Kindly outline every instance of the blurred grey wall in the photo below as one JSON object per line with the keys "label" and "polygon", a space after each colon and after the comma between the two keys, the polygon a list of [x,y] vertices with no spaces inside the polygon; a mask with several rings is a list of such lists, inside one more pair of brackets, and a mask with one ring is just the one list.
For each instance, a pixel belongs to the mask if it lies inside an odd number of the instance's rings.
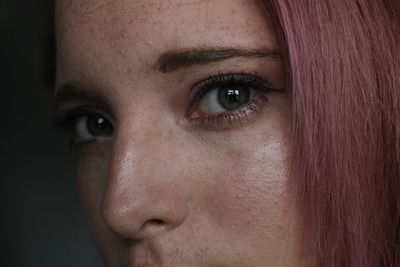
{"label": "blurred grey wall", "polygon": [[1,214],[0,230],[1,238],[1,251],[0,266],[5,267],[92,267],[99,265],[81,210],[74,171],[75,158],[64,137],[59,136],[52,127],[51,63],[52,50],[49,40],[49,33],[51,29],[51,6],[47,0],[0,0],[0,72],[1,100],[0,104],[1,176],[0,196]]}

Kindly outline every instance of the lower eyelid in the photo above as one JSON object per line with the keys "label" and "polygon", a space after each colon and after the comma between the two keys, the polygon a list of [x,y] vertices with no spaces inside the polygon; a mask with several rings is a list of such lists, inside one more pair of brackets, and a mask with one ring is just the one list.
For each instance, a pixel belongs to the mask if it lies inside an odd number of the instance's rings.
{"label": "lower eyelid", "polygon": [[237,110],[233,111],[216,114],[206,115],[202,117],[194,118],[188,118],[189,122],[196,127],[202,128],[210,130],[226,130],[235,129],[243,126],[247,123],[253,120],[255,116],[259,113],[265,108],[267,103],[269,102],[266,93],[259,92],[247,105]]}

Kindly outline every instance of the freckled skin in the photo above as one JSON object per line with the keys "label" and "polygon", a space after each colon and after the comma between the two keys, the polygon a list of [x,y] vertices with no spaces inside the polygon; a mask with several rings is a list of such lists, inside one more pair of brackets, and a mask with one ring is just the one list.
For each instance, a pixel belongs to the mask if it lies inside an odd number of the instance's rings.
{"label": "freckled skin", "polygon": [[186,92],[193,84],[193,78],[222,70],[258,72],[276,87],[282,87],[285,83],[281,65],[270,61],[234,59],[204,67],[197,67],[166,74],[154,71],[151,67],[160,53],[169,49],[200,47],[218,47],[279,48],[268,22],[268,17],[256,1],[246,0],[191,1],[185,0],[125,0],[59,0],[56,7],[58,58],[57,85],[70,81],[78,81],[108,97],[111,101],[116,130],[113,139],[82,149],[79,170],[79,178],[83,202],[94,237],[109,267],[140,266],[299,266],[302,261],[300,237],[301,225],[293,195],[288,189],[291,179],[288,174],[290,149],[290,110],[287,93],[271,95],[261,112],[251,117],[246,125],[228,131],[196,130],[183,118]]}

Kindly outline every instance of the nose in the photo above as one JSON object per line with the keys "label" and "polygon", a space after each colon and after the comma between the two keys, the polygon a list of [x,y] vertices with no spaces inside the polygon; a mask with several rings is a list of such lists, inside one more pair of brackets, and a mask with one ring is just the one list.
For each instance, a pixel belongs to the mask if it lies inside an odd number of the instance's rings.
{"label": "nose", "polygon": [[176,163],[174,164],[168,149],[158,138],[146,138],[134,143],[131,138],[125,138],[121,141],[115,140],[110,169],[102,205],[104,221],[111,230],[125,239],[142,240],[162,235],[180,226],[185,220],[188,214],[188,210],[182,192],[181,182],[183,177],[179,177],[179,171],[174,171]]}

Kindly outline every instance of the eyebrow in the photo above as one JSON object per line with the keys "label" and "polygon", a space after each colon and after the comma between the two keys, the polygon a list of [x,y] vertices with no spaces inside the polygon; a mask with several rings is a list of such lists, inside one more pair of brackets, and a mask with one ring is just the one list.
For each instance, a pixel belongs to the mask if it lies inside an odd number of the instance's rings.
{"label": "eyebrow", "polygon": [[243,57],[248,58],[262,58],[269,57],[277,59],[281,58],[282,54],[280,50],[269,50],[263,49],[257,50],[253,50],[230,48],[202,48],[198,49],[176,50],[167,51],[160,55],[156,63],[156,67],[160,72],[165,73],[175,71],[181,68],[190,67],[197,64],[203,64],[221,61],[233,58]]}
{"label": "eyebrow", "polygon": [[100,104],[106,108],[111,107],[111,101],[96,90],[89,90],[78,84],[73,82],[67,82],[60,87],[56,89],[54,99],[54,104],[56,108],[59,108],[63,103],[71,101],[75,99],[88,99],[95,102]]}

